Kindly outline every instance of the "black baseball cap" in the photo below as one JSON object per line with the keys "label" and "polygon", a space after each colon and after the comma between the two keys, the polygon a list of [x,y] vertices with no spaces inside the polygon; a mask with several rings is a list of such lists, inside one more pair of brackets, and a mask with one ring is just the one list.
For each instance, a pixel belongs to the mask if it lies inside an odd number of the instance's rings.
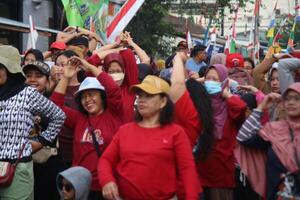
{"label": "black baseball cap", "polygon": [[50,74],[50,69],[49,65],[43,62],[39,61],[35,61],[30,63],[29,63],[23,67],[23,72],[26,73],[26,71],[30,70],[31,69],[36,69],[48,77]]}

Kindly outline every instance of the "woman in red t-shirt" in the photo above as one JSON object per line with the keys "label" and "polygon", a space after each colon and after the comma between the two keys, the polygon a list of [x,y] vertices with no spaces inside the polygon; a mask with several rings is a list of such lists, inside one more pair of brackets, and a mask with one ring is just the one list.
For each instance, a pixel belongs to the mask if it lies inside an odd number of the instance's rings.
{"label": "woman in red t-shirt", "polygon": [[169,87],[168,83],[157,77],[148,75],[141,84],[135,86],[131,89],[137,93],[137,112],[135,122],[129,123],[121,127],[115,136],[112,142],[102,156],[98,164],[98,174],[104,197],[108,199],[118,199],[143,200],[167,200],[175,198],[178,176],[181,177],[185,190],[185,200],[199,199],[199,190],[200,186],[192,154],[192,150],[188,138],[182,128],[172,122],[173,110],[173,105],[167,94],[169,91]]}
{"label": "woman in red t-shirt", "polygon": [[[92,179],[91,190],[89,196],[89,200],[96,200],[102,199],[101,189],[99,183],[97,172],[97,161],[104,149],[108,146],[119,127],[122,123],[122,113],[123,111],[121,93],[120,89],[110,76],[98,68],[77,57],[70,59],[64,69],[63,77],[58,83],[51,97],[51,98],[65,113],[67,117],[65,123],[66,126],[74,129],[73,152],[73,159],[72,166],[81,166],[87,168],[92,174]],[[75,94],[75,97],[79,105],[79,111],[70,108],[64,105],[64,97],[68,83],[70,80],[79,69],[79,67],[94,75],[96,77],[87,77],[81,84],[78,90]]]}

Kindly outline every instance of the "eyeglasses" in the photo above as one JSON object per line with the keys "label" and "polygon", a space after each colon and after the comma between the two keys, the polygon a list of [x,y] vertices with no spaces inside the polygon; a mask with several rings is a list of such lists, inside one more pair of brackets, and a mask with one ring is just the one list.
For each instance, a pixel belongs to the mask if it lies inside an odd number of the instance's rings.
{"label": "eyeglasses", "polygon": [[296,101],[300,101],[300,95],[292,96],[287,95],[282,98],[286,101],[292,101],[290,100]]}
{"label": "eyeglasses", "polygon": [[63,189],[67,192],[69,192],[74,189],[72,185],[73,184],[68,183],[66,184],[60,183],[59,187],[62,191]]}

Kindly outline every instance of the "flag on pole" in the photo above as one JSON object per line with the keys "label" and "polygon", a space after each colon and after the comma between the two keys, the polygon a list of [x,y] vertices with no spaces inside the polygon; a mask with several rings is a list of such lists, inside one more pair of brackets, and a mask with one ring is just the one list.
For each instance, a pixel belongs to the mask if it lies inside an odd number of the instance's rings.
{"label": "flag on pole", "polygon": [[234,18],[232,26],[232,33],[230,38],[230,42],[229,53],[232,54],[232,53],[236,53],[236,40],[235,42],[236,36],[236,24],[238,16],[238,11],[239,7],[236,8],[236,9]]}
{"label": "flag on pole", "polygon": [[106,29],[106,33],[107,39],[109,42],[112,42],[116,40],[120,34],[125,28],[137,12],[144,2],[144,0],[127,0],[124,4],[111,22]]}
{"label": "flag on pole", "polygon": [[225,38],[226,42],[225,41],[224,54],[229,55],[230,51],[230,37],[228,34]]}
{"label": "flag on pole", "polygon": [[275,33],[276,17],[276,12],[278,0],[277,0],[275,4],[271,18],[271,20],[268,26],[267,38],[269,38],[268,48],[269,47],[273,45],[273,44]]}
{"label": "flag on pole", "polygon": [[36,29],[35,28],[35,24],[34,26],[33,20],[31,15],[29,15],[29,19],[30,31],[28,36],[27,45],[27,50],[30,49],[36,49],[36,44],[38,37],[38,33]]}
{"label": "flag on pole", "polygon": [[188,25],[187,18],[186,20],[186,41],[188,46],[189,52],[193,47],[193,45],[191,36],[190,31]]}
{"label": "flag on pole", "polygon": [[295,32],[297,25],[298,24],[300,23],[300,16],[296,16],[294,22],[292,29],[290,33],[290,34],[288,42],[287,51],[289,52],[294,48]]}
{"label": "flag on pole", "polygon": [[254,16],[252,19],[252,24],[250,32],[250,39],[248,47],[249,55],[253,60],[255,64],[258,64],[259,62],[259,51],[260,47],[259,38],[259,32],[258,28],[260,4],[261,4],[261,0],[255,0],[254,11]]}

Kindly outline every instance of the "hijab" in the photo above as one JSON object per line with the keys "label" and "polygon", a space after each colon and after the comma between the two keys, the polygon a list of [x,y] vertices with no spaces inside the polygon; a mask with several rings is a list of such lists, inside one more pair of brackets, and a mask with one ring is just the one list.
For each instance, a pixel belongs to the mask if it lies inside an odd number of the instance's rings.
{"label": "hijab", "polygon": [[5,67],[7,74],[7,79],[4,85],[0,85],[0,101],[3,101],[8,99],[17,94],[24,89],[25,85],[24,83],[25,79],[21,73],[19,73],[13,74],[9,72],[8,71]]}
{"label": "hijab", "polygon": [[[222,96],[222,91],[221,93],[214,95],[210,95],[212,104],[213,112],[214,113],[213,116],[215,124],[214,130],[214,134],[217,139],[222,139],[223,135],[223,128],[227,119],[227,107],[226,102]],[[211,69],[215,69],[219,75],[220,81],[221,82],[223,83],[222,88],[223,90],[225,86],[224,84],[226,81],[228,77],[228,75],[227,68],[222,64],[213,64],[215,65],[209,67],[207,71],[207,72]]]}

